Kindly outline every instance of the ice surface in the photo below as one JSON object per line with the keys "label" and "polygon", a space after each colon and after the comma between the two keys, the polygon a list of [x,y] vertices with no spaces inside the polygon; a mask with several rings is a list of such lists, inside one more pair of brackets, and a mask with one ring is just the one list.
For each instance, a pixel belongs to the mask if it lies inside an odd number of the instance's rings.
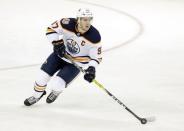
{"label": "ice surface", "polygon": [[[184,131],[184,80],[184,41],[183,37],[184,31],[184,1],[180,0],[128,0],[86,0],[85,2],[72,0],[26,0],[0,0],[0,7],[0,75],[0,131],[84,131],[167,131]],[[115,102],[101,90],[97,88],[92,83],[91,85],[84,81],[81,74],[65,91],[54,104],[48,105],[45,101],[45,97],[38,103],[31,107],[25,107],[23,104],[24,99],[31,95],[33,84],[41,63],[45,60],[52,50],[52,46],[48,42],[45,36],[45,30],[48,25],[57,19],[64,17],[75,17],[75,11],[81,7],[87,7],[93,10],[95,15],[93,24],[98,28],[101,33],[104,50],[108,49],[121,44],[121,48],[115,49],[104,53],[104,58],[102,63],[97,70],[97,79],[120,100],[135,112],[142,117],[156,116],[157,120],[155,122],[142,125],[130,114]],[[7,70],[3,70],[3,68],[24,66],[25,65],[36,65],[31,67]],[[51,81],[48,86],[47,90],[49,93],[49,88],[53,81]]]}

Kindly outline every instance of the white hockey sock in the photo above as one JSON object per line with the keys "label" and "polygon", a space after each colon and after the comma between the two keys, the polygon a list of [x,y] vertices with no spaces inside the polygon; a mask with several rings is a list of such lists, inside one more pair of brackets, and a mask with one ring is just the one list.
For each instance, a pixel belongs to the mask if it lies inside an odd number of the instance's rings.
{"label": "white hockey sock", "polygon": [[51,77],[45,72],[42,70],[40,70],[40,71],[35,82],[33,95],[35,98],[39,98],[43,93],[47,85],[47,84],[49,81]]}
{"label": "white hockey sock", "polygon": [[59,93],[63,91],[64,90],[66,86],[66,82],[60,77],[59,76],[55,76],[53,79],[53,84],[52,82],[51,88],[52,90]]}

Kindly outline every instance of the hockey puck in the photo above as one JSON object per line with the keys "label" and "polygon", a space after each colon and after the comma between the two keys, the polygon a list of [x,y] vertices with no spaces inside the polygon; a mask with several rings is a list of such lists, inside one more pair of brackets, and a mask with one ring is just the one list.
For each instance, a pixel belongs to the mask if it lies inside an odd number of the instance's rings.
{"label": "hockey puck", "polygon": [[146,124],[147,122],[148,121],[144,118],[141,119],[141,124]]}

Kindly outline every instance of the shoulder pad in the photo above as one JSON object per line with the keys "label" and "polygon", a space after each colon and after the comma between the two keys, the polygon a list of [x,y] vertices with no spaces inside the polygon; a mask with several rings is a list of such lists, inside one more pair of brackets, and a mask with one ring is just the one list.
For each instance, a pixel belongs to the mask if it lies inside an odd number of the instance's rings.
{"label": "shoulder pad", "polygon": [[101,40],[101,36],[99,32],[96,28],[91,25],[90,29],[83,35],[84,39],[85,37],[86,39],[94,44],[98,44]]}

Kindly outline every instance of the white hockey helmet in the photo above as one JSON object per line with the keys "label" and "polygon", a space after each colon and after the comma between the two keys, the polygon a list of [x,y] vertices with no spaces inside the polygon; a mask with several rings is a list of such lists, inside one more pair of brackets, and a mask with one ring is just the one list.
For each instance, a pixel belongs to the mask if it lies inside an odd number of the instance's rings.
{"label": "white hockey helmet", "polygon": [[93,16],[92,12],[88,9],[84,8],[85,9],[80,8],[77,12],[77,18],[85,17],[89,17],[93,18]]}

